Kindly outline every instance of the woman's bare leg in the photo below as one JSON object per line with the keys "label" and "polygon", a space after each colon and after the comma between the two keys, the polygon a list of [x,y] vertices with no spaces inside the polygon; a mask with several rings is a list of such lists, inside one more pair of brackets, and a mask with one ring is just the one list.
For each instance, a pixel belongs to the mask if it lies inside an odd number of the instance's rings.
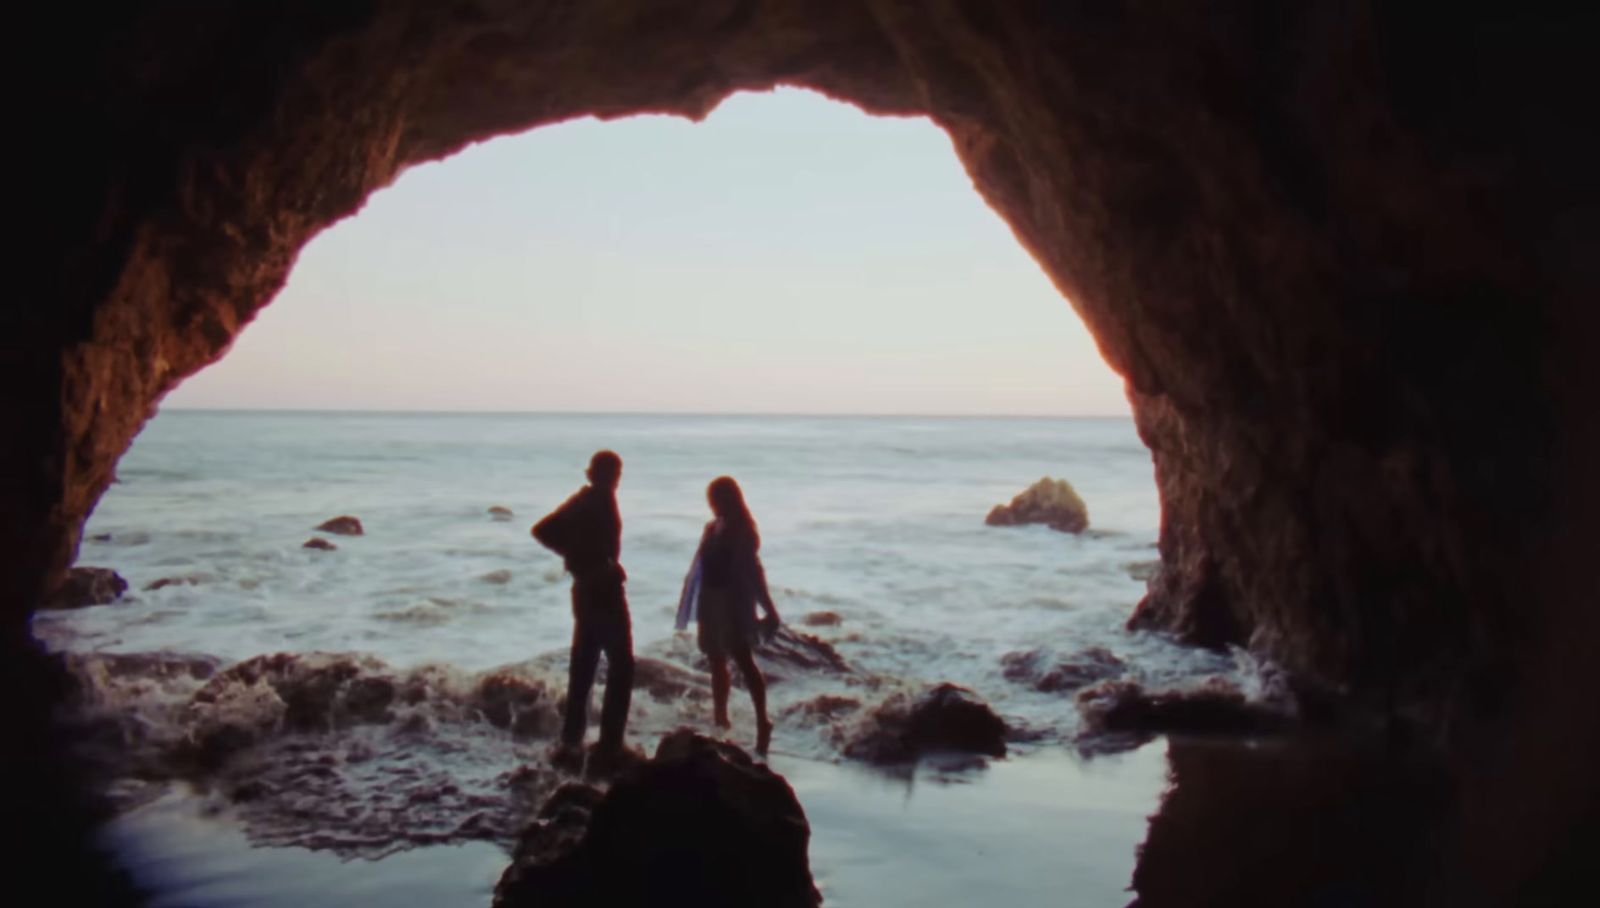
{"label": "woman's bare leg", "polygon": [[766,689],[764,677],[756,663],[750,647],[742,647],[734,656],[751,696],[753,706],[756,714],[757,732],[757,753],[764,755],[768,749],[773,726],[768,717],[766,705]]}
{"label": "woman's bare leg", "polygon": [[731,685],[731,677],[726,658],[721,656],[709,656],[711,674],[715,724],[720,728],[725,729],[731,728],[731,721],[728,714],[728,703]]}

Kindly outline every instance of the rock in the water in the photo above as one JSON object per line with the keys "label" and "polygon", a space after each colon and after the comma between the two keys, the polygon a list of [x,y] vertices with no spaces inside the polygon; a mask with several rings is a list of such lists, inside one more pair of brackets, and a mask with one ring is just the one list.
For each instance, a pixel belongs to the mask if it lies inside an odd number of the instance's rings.
{"label": "rock in the water", "polygon": [[337,549],[337,545],[330,541],[319,537],[313,537],[304,542],[301,548],[326,551],[332,551]]}
{"label": "rock in the water", "polygon": [[509,508],[499,505],[488,507],[487,512],[491,518],[498,521],[504,521],[512,519],[514,515],[513,511]]}
{"label": "rock in the water", "polygon": [[878,764],[905,763],[932,752],[960,752],[1002,757],[1006,754],[1006,723],[968,689],[949,683],[942,683],[914,698],[904,693],[892,695],[864,718],[843,749],[844,756]]}
{"label": "rock in the water", "polygon": [[507,569],[499,569],[483,574],[478,578],[483,582],[498,585],[503,585],[509,583],[512,577],[512,572]]}
{"label": "rock in the water", "polygon": [[1075,699],[1084,718],[1084,736],[1111,733],[1153,734],[1166,732],[1235,734],[1269,731],[1283,727],[1289,719],[1285,712],[1265,704],[1250,701],[1236,684],[1223,678],[1212,678],[1191,688],[1150,690],[1131,680],[1110,680],[1080,691]]}
{"label": "rock in the water", "polygon": [[1104,647],[1091,647],[1057,661],[1047,650],[1037,649],[1008,653],[1002,657],[1002,672],[1008,680],[1030,686],[1042,692],[1057,692],[1072,691],[1123,674],[1126,664]]}
{"label": "rock in the water", "polygon": [[783,674],[782,669],[788,669],[792,674],[807,673],[849,673],[851,668],[830,643],[816,636],[795,630],[785,625],[779,627],[776,634],[769,640],[761,642],[754,648],[764,671],[768,671],[773,667],[780,667],[779,676]]}
{"label": "rock in the water", "polygon": [[127,589],[128,583],[112,569],[100,567],[73,567],[67,573],[60,584],[44,604],[45,609],[72,609],[95,605],[109,604],[119,598]]}
{"label": "rock in the water", "polygon": [[364,529],[360,520],[356,517],[348,515],[341,515],[327,520],[315,527],[316,530],[337,535],[356,536],[364,535]]}
{"label": "rock in the water", "polygon": [[814,611],[802,616],[801,623],[807,626],[838,626],[842,620],[841,616],[836,612],[830,611]]}
{"label": "rock in the water", "polygon": [[546,736],[556,729],[560,721],[554,698],[542,683],[507,670],[500,670],[488,674],[479,681],[475,694],[476,703],[487,721],[494,726],[510,730],[516,738],[523,739]]}
{"label": "rock in the water", "polygon": [[809,871],[809,825],[788,782],[735,747],[682,729],[664,737],[652,760],[622,770],[604,796],[588,786],[568,785],[557,791],[540,811],[540,818],[523,833],[512,862],[495,889],[494,908],[612,905],[777,906],[781,908],[813,908],[822,902]]}
{"label": "rock in the water", "polygon": [[993,526],[1004,526],[1026,524],[1044,524],[1055,530],[1071,533],[1081,533],[1089,526],[1089,519],[1086,504],[1067,481],[1045,477],[1014,498],[1009,505],[997,505],[988,515],[984,523]]}
{"label": "rock in the water", "polygon": [[148,592],[162,589],[170,586],[191,585],[197,585],[209,579],[206,575],[198,574],[164,577],[147,584],[143,589]]}

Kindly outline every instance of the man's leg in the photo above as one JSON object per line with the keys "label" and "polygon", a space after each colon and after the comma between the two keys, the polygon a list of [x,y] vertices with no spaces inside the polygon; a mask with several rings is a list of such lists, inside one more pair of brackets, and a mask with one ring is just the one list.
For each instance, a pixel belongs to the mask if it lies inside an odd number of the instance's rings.
{"label": "man's leg", "polygon": [[569,663],[569,680],[561,741],[570,745],[581,745],[585,731],[588,699],[596,674],[601,641],[597,636],[592,620],[579,613],[575,617],[574,634]]}
{"label": "man's leg", "polygon": [[631,637],[631,622],[624,599],[620,610],[606,617],[603,645],[606,653],[608,672],[601,717],[600,743],[603,747],[620,748],[623,744],[633,684],[634,666]]}

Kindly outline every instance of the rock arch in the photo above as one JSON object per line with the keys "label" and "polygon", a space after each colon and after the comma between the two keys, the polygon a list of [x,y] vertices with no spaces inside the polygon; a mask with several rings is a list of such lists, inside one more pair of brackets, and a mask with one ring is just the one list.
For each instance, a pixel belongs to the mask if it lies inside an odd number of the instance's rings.
{"label": "rock arch", "polygon": [[443,156],[471,142],[584,114],[611,117],[649,111],[701,116],[731,91],[800,84],[882,113],[924,113],[948,130],[975,183],[1078,310],[1129,387],[1143,436],[1154,452],[1164,508],[1163,569],[1135,620],[1207,643],[1248,643],[1286,666],[1306,689],[1457,729],[1557,692],[1597,630],[1593,568],[1600,378],[1587,346],[1600,333],[1595,306],[1593,141],[1583,135],[1583,23],[1517,15],[1436,17],[1376,3],[1173,5],[963,0],[599,0],[595,2],[421,1],[289,5],[152,3],[38,28],[49,157],[37,172],[56,193],[35,234],[42,290],[0,315],[10,440],[1,453],[0,586],[7,647],[24,647],[32,605],[74,557],[80,527],[160,394],[216,357],[280,287],[300,246],[410,164]]}

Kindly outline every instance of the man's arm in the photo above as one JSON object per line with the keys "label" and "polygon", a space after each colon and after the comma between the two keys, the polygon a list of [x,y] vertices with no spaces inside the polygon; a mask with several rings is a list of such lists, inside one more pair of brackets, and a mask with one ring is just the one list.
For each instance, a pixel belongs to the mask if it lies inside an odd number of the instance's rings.
{"label": "man's arm", "polygon": [[581,503],[583,493],[579,492],[570,497],[565,503],[533,525],[530,532],[533,538],[541,544],[565,559],[569,553],[571,547],[573,518]]}

